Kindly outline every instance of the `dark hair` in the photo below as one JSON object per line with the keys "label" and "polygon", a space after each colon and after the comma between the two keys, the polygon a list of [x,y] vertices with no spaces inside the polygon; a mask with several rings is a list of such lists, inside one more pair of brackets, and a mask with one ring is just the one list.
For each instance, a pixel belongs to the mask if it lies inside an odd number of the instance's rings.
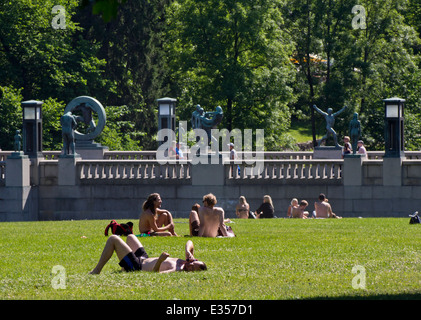
{"label": "dark hair", "polygon": [[302,200],[299,205],[301,206],[305,205],[303,206],[308,206],[308,202],[306,200]]}
{"label": "dark hair", "polygon": [[207,267],[205,263],[203,261],[203,265],[200,265],[200,270],[205,271],[207,270]]}
{"label": "dark hair", "polygon": [[154,201],[156,201],[158,197],[160,197],[161,196],[157,193],[152,193],[154,194],[150,194],[147,199],[142,205],[143,211],[150,209],[152,213],[155,213],[154,206]]}
{"label": "dark hair", "polygon": [[326,197],[322,192],[319,196],[319,200],[322,201],[323,201],[327,198]]}
{"label": "dark hair", "polygon": [[196,203],[192,206],[192,210],[196,211],[197,213],[199,211],[200,205],[197,203]]}

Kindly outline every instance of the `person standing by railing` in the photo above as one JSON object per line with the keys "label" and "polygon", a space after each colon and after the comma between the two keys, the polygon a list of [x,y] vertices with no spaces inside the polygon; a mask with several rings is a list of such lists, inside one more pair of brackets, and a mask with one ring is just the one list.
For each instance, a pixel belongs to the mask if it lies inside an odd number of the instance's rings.
{"label": "person standing by railing", "polygon": [[367,152],[365,146],[364,147],[364,142],[361,140],[359,140],[357,146],[358,144],[358,149],[357,153],[362,155],[363,156],[367,156]]}

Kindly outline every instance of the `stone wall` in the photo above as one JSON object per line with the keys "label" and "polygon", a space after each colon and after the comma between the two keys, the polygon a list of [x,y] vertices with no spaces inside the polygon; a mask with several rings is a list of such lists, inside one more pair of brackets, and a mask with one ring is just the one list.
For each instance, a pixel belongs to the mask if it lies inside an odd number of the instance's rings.
{"label": "stone wall", "polygon": [[[234,218],[236,205],[240,196],[245,196],[254,211],[261,203],[264,195],[268,194],[272,197],[276,216],[285,217],[288,206],[292,198],[304,199],[309,202],[308,210],[313,212],[315,203],[320,192],[326,194],[336,214],[345,217],[405,217],[421,208],[421,160],[392,159],[385,167],[383,159],[368,160],[364,159],[327,160],[301,159],[286,159],[264,160],[263,172],[253,172],[245,177],[246,168],[254,165],[228,163],[217,165],[193,165],[188,161],[181,164],[176,161],[163,165],[157,163],[155,159],[137,160],[76,160],[74,166],[64,166],[59,163],[63,160],[31,160],[31,164],[25,174],[30,176],[30,182],[24,178],[21,186],[11,185],[6,176],[13,174],[6,169],[14,167],[10,162],[19,160],[6,159],[0,166],[2,177],[0,181],[0,221],[91,219],[138,219],[142,204],[150,193],[159,192],[163,200],[162,207],[171,211],[175,217],[188,217],[192,204],[197,203],[202,204],[203,195],[211,192],[215,194],[218,200],[218,204],[224,208],[227,217]],[[66,175],[72,177],[71,181],[60,179],[64,167]],[[237,166],[241,167],[238,175]]]}

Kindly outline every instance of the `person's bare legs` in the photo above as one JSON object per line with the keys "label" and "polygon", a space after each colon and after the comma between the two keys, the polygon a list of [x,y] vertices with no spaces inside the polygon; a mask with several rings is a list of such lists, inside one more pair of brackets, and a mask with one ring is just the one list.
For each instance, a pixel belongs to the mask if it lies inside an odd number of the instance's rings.
{"label": "person's bare legs", "polygon": [[193,236],[193,229],[198,229],[200,224],[200,222],[198,214],[195,210],[193,210],[190,212],[189,219],[189,224],[190,236]]}
{"label": "person's bare legs", "polygon": [[[170,225],[168,224],[173,224],[173,219],[171,213],[170,213],[165,212],[158,215],[156,223],[158,227],[165,226]],[[167,231],[172,235],[177,236],[173,227],[172,227]],[[165,235],[167,234],[162,234]]]}
{"label": "person's bare legs", "polygon": [[143,246],[136,236],[132,234],[129,234],[127,237],[126,243],[130,248],[132,252],[136,252],[139,248],[143,247]]}
{"label": "person's bare legs", "polygon": [[132,251],[128,244],[125,243],[119,236],[115,235],[111,235],[108,239],[106,243],[98,263],[96,267],[89,274],[99,274],[104,266],[109,260],[112,256],[115,251],[120,262],[128,253],[132,252]]}

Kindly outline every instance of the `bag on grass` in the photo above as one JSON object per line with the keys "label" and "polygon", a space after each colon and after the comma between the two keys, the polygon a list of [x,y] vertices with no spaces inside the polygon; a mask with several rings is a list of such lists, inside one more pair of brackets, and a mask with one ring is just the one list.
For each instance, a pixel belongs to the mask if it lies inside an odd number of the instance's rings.
{"label": "bag on grass", "polygon": [[105,236],[108,236],[108,232],[110,228],[112,233],[113,234],[120,235],[124,235],[126,236],[130,234],[133,234],[133,224],[132,222],[128,222],[125,224],[120,224],[115,221],[115,220],[112,220],[109,225],[105,228],[105,233],[104,231]]}
{"label": "bag on grass", "polygon": [[418,211],[413,214],[414,215],[409,215],[410,219],[410,224],[419,224],[421,223],[421,219],[418,214]]}

